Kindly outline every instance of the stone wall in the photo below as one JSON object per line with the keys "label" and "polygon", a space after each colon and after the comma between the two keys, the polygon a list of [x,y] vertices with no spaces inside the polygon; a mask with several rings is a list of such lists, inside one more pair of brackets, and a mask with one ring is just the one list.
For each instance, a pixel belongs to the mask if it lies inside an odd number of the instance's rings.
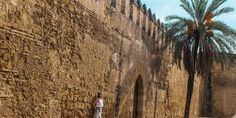
{"label": "stone wall", "polygon": [[223,67],[223,71],[221,65],[217,65],[215,69],[214,70],[212,80],[212,86],[213,104],[214,116],[217,118],[231,118],[236,115],[236,99],[235,101],[236,95],[236,65],[235,61],[236,59],[234,54],[234,61],[232,61],[230,66],[227,66]]}
{"label": "stone wall", "polygon": [[[105,104],[103,114],[104,118],[131,118],[134,114],[134,99],[138,99],[137,110],[142,117],[151,118],[155,117],[162,118],[166,117],[171,118],[181,118],[183,115],[186,91],[187,74],[170,63],[171,55],[170,50],[160,50],[164,30],[161,24],[150,11],[138,3],[121,2],[121,0],[116,0],[116,6],[111,6],[111,1],[105,0],[10,0],[6,1],[2,0],[0,2],[0,104],[0,117],[48,117],[52,118],[65,117],[69,117],[88,118],[92,116],[93,110],[92,103],[98,91],[102,91],[104,94]],[[198,96],[198,79],[196,79],[191,114],[196,117],[197,112]],[[135,98],[135,86],[139,87],[138,94]],[[122,6],[125,6],[125,12],[121,13]],[[132,13],[130,9],[134,9]]]}

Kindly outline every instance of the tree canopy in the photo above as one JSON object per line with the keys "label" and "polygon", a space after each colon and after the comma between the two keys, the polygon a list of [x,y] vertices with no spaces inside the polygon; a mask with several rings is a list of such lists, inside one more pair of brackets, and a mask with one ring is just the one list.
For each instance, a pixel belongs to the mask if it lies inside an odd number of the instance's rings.
{"label": "tree canopy", "polygon": [[[174,61],[179,65],[183,61],[185,69],[188,71],[193,71],[193,69],[202,74],[203,72],[212,70],[211,69],[214,61],[225,63],[229,62],[227,57],[229,53],[235,53],[236,41],[235,36],[236,38],[236,30],[226,24],[222,21],[218,20],[214,20],[214,18],[219,16],[233,11],[234,9],[231,7],[225,7],[221,8],[219,7],[228,0],[213,0],[210,4],[208,0],[180,0],[181,2],[180,6],[187,12],[190,17],[189,18],[173,15],[166,17],[166,22],[165,27],[167,27],[166,38],[166,44],[173,44],[174,54],[173,52]],[[189,67],[190,63],[193,63],[192,67]]]}

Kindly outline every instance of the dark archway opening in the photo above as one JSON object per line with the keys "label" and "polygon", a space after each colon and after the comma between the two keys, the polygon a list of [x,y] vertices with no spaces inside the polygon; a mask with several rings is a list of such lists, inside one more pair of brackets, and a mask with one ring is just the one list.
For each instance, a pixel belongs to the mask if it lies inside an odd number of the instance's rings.
{"label": "dark archway opening", "polygon": [[143,102],[143,83],[142,78],[140,75],[137,80],[136,80],[134,92],[134,96],[133,109],[133,118],[142,118]]}

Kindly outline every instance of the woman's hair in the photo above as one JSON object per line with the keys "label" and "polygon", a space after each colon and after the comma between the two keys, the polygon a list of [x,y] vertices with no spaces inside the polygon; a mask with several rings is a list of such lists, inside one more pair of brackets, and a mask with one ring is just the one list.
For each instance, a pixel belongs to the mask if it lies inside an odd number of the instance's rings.
{"label": "woman's hair", "polygon": [[102,94],[103,93],[99,92],[97,97],[100,98],[102,98]]}

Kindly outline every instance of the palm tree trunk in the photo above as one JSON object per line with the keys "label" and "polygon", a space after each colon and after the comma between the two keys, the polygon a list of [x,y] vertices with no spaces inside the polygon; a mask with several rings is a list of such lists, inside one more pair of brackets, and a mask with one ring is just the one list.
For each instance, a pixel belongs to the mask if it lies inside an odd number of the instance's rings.
{"label": "palm tree trunk", "polygon": [[189,118],[190,110],[191,100],[193,91],[194,81],[194,73],[190,73],[189,75],[187,87],[187,91],[186,102],[185,107],[184,118]]}
{"label": "palm tree trunk", "polygon": [[208,117],[212,117],[213,115],[213,105],[212,100],[213,102],[212,95],[212,81],[211,74],[210,72],[208,76],[207,91],[208,91],[207,98],[208,96],[207,102],[208,100],[207,104],[207,108],[208,114],[207,115]]}
{"label": "palm tree trunk", "polygon": [[198,53],[199,44],[201,39],[204,39],[205,35],[205,33],[203,30],[202,33],[198,30],[196,30],[194,36],[195,34],[194,39],[195,37],[193,51],[193,62],[189,64],[190,68],[188,82],[187,87],[187,91],[186,102],[185,107],[184,118],[189,118],[190,112],[191,100],[193,92],[194,81],[194,77],[196,68],[195,65],[196,67],[196,61]]}
{"label": "palm tree trunk", "polygon": [[200,109],[200,113],[201,117],[212,117],[213,115],[212,98],[212,86],[211,73],[210,73],[206,75],[206,78],[203,78],[203,84],[202,95],[201,100],[202,98],[202,102],[200,107],[201,107]]}

